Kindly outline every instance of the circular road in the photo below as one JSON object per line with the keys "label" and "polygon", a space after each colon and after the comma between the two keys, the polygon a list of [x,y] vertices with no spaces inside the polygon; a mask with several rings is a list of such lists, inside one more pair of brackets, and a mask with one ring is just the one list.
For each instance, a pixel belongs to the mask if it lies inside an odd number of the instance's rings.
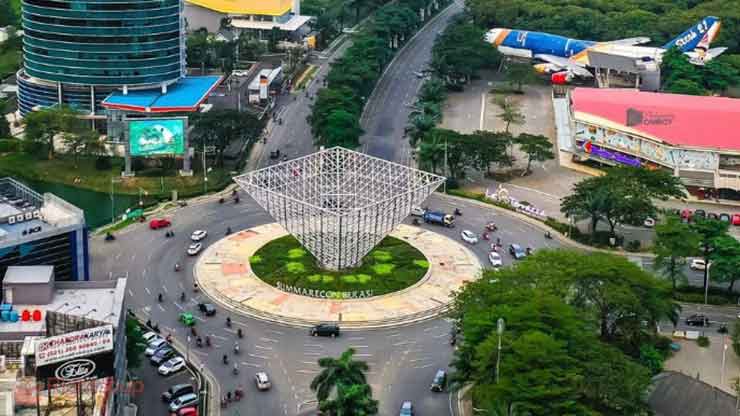
{"label": "circular road", "polygon": [[[336,339],[310,337],[306,329],[280,325],[235,314],[218,306],[215,316],[205,317],[196,310],[197,302],[209,300],[199,293],[194,293],[192,269],[197,257],[186,254],[192,231],[203,229],[209,234],[203,241],[205,246],[222,238],[228,226],[234,231],[273,222],[272,218],[249,197],[241,193],[238,205],[229,199],[223,204],[218,204],[217,197],[201,200],[162,215],[172,221],[173,238],[165,238],[165,230],[150,230],[146,224],[135,224],[118,233],[116,241],[104,243],[102,237],[95,237],[91,249],[91,262],[94,280],[128,277],[126,304],[141,317],[159,325],[163,334],[172,334],[182,345],[186,345],[189,332],[178,321],[179,313],[191,311],[198,320],[196,326],[199,336],[210,334],[213,346],[198,348],[192,340],[187,352],[208,367],[222,393],[242,385],[246,393],[245,399],[231,404],[225,413],[280,416],[316,413],[315,395],[309,389],[310,380],[320,371],[316,361],[321,357],[336,356],[349,347],[356,349],[356,357],[369,363],[368,379],[375,399],[379,400],[379,415],[396,415],[402,402],[410,399],[419,415],[457,415],[455,400],[450,394],[430,392],[429,386],[437,369],[448,369],[453,350],[449,343],[450,323],[444,317],[395,328],[347,331]],[[433,194],[425,204],[432,209],[451,213],[457,207],[464,214],[456,219],[456,227],[451,229],[421,223],[423,227],[459,240],[461,230],[468,229],[480,235],[488,222],[495,221],[500,229],[491,236],[500,238],[505,249],[511,243],[538,248],[559,246],[558,241],[545,239],[541,230],[514,217],[474,203]],[[257,371],[266,371],[272,382],[272,390],[258,392],[252,379]],[[482,265],[488,265],[488,241],[468,246],[479,258]],[[507,253],[502,253],[504,266],[514,261]],[[236,356],[232,350],[236,341],[240,344],[240,353]],[[231,372],[235,360],[240,370],[237,376]],[[232,328],[227,328],[224,321],[228,315],[232,320]],[[237,339],[235,331],[242,328],[244,339]],[[229,356],[229,366],[222,363],[224,353]],[[186,302],[180,302],[181,292],[186,293]],[[174,271],[175,262],[182,266],[181,271]],[[159,293],[164,296],[161,303],[156,300]],[[162,404],[162,415],[167,413]]]}

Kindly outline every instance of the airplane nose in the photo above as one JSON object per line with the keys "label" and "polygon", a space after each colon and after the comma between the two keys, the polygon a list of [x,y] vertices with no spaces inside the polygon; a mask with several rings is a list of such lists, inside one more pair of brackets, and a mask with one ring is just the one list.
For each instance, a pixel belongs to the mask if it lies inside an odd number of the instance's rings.
{"label": "airplane nose", "polygon": [[501,29],[491,29],[486,33],[485,40],[488,43],[494,43],[495,41],[498,37],[501,31]]}

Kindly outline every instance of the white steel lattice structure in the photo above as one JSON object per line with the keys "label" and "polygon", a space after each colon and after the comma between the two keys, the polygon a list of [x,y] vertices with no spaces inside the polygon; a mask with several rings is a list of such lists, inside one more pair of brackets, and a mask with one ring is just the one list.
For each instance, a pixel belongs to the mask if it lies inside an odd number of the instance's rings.
{"label": "white steel lattice structure", "polygon": [[405,218],[414,206],[418,206],[444,181],[443,177],[339,147],[335,147],[235,177],[235,182],[254,198],[268,213],[311,252],[326,269],[336,270],[359,265],[363,257]]}

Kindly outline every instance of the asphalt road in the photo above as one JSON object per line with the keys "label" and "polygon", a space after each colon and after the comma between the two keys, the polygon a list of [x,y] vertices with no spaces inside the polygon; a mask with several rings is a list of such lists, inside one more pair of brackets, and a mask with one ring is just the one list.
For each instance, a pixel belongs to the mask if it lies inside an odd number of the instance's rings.
{"label": "asphalt road", "polygon": [[361,121],[361,126],[365,132],[360,141],[364,152],[377,157],[401,163],[408,164],[410,157],[410,147],[408,141],[404,136],[404,130],[423,79],[418,78],[414,73],[425,69],[431,57],[431,50],[437,34],[445,28],[452,16],[462,11],[463,6],[455,1],[449,8],[443,11],[408,43],[405,48],[386,69],[367,105]]}
{"label": "asphalt road", "polygon": [[165,377],[158,374],[156,366],[150,364],[148,357],[143,357],[142,362],[139,368],[134,370],[133,373],[140,383],[135,383],[131,388],[131,392],[132,401],[138,406],[138,414],[143,415],[155,415],[167,413],[167,404],[161,398],[161,394],[173,385],[186,383],[191,384],[197,388],[197,381],[188,370],[184,370],[172,375]]}
{"label": "asphalt road", "polygon": [[[192,311],[198,320],[196,327],[198,335],[209,334],[214,344],[211,348],[198,348],[191,338],[189,352],[205,363],[218,381],[223,392],[242,386],[246,392],[246,399],[232,405],[243,415],[294,415],[312,407],[313,394],[308,388],[310,381],[318,372],[317,359],[324,356],[336,356],[350,346],[358,350],[358,358],[370,362],[369,380],[376,398],[380,400],[381,416],[395,413],[403,400],[413,400],[419,415],[445,415],[449,413],[451,400],[448,394],[431,393],[428,389],[436,369],[448,367],[452,351],[449,342],[450,323],[441,318],[402,328],[345,332],[339,339],[310,338],[305,329],[287,327],[238,316],[232,316],[232,328],[225,328],[225,318],[230,314],[219,307],[215,317],[204,317],[194,309],[201,297],[192,291],[192,270],[195,260],[185,254],[191,232],[203,228],[210,233],[203,243],[207,245],[223,237],[227,227],[238,230],[273,221],[247,195],[242,195],[240,203],[219,204],[215,199],[179,209],[170,216],[173,223],[174,238],[164,238],[164,230],[150,231],[145,224],[136,224],[119,233],[115,242],[105,243],[97,236],[91,244],[92,266],[95,278],[128,276],[127,305],[146,319],[158,324],[163,334],[173,334],[180,342],[187,343],[188,330],[177,321],[180,312]],[[504,245],[514,242],[536,248],[556,245],[555,240],[546,240],[538,230],[509,216],[493,214],[492,210],[464,202],[456,205],[463,211],[454,229],[428,225],[422,226],[459,239],[459,232],[465,228],[480,234],[485,224],[493,219],[501,229],[493,235],[500,236]],[[256,371],[267,371],[273,382],[272,390],[258,393],[252,380]],[[451,212],[454,205],[436,194],[426,204],[431,208]],[[471,247],[483,263],[487,261],[488,247],[482,242]],[[236,336],[236,328],[243,328],[245,338],[239,341]],[[242,352],[236,357],[232,346],[238,341]],[[231,373],[234,360],[239,364],[238,376]],[[223,353],[229,356],[229,366],[222,364]],[[503,254],[505,265],[513,261],[508,254]],[[182,271],[174,272],[174,263],[182,264]],[[157,293],[163,293],[163,303],[157,302]],[[186,292],[186,302],[180,302],[179,295]]]}

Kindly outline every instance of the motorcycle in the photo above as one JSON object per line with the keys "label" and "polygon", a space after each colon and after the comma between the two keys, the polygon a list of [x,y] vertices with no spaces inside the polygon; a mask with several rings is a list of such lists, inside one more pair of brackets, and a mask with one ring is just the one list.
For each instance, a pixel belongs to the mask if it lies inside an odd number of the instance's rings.
{"label": "motorcycle", "polygon": [[180,267],[179,263],[176,263],[174,267],[174,269],[176,272],[180,271]]}
{"label": "motorcycle", "polygon": [[237,331],[237,335],[239,339],[243,338],[243,333],[240,327]]}
{"label": "motorcycle", "polygon": [[414,218],[412,222],[413,225],[418,226],[420,225],[420,222],[418,218]]}
{"label": "motorcycle", "polygon": [[233,374],[236,375],[237,375],[239,371],[238,368],[238,366],[235,362],[233,369]]}
{"label": "motorcycle", "polygon": [[235,345],[234,346],[234,352],[235,354],[239,354],[240,348],[238,344],[237,344]]}
{"label": "motorcycle", "polygon": [[553,239],[553,236],[552,235],[549,231],[545,233],[544,236],[547,239]]}
{"label": "motorcycle", "polygon": [[196,340],[196,346],[200,348],[201,346],[202,348],[202,340],[199,336]]}
{"label": "motorcycle", "polygon": [[462,212],[458,209],[457,208],[454,210],[454,214],[457,216],[462,216]]}
{"label": "motorcycle", "polygon": [[208,336],[206,336],[205,339],[205,343],[207,347],[210,347],[211,345],[210,337]]}
{"label": "motorcycle", "polygon": [[237,195],[234,199],[234,203],[237,204],[240,202],[240,199]]}
{"label": "motorcycle", "polygon": [[116,239],[114,235],[109,232],[108,232],[105,237],[105,241],[114,241]]}
{"label": "motorcycle", "polygon": [[492,222],[488,224],[487,223],[486,228],[487,230],[493,232],[497,231],[498,229],[497,225],[494,223]]}
{"label": "motorcycle", "polygon": [[483,233],[482,236],[483,239],[488,241],[489,239],[490,241],[490,237],[488,233],[486,232],[487,233]]}
{"label": "motorcycle", "polygon": [[227,234],[227,236],[231,234],[232,232],[231,228],[229,227],[228,226],[225,234],[226,236]]}
{"label": "motorcycle", "polygon": [[225,201],[226,200],[222,197],[220,198],[219,199],[219,204],[223,204]]}
{"label": "motorcycle", "polygon": [[234,400],[236,401],[240,401],[244,394],[243,390],[241,388],[237,388],[234,392]]}

